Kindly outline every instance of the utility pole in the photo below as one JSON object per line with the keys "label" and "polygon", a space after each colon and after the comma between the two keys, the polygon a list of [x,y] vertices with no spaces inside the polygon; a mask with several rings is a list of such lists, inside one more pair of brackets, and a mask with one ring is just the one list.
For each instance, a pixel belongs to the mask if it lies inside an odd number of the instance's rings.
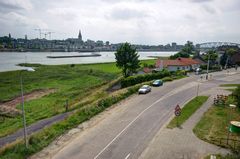
{"label": "utility pole", "polygon": [[199,83],[198,81],[197,88],[197,96],[198,98],[199,90]]}
{"label": "utility pole", "polygon": [[208,58],[207,71],[206,80],[208,80],[208,76],[209,68],[209,59],[210,53],[208,51]]}
{"label": "utility pole", "polygon": [[22,116],[23,120],[24,134],[25,147],[27,150],[28,145],[27,144],[27,137],[26,122],[25,114],[24,105],[24,99],[23,86],[22,71],[20,73],[20,80],[21,90],[21,94],[22,108]]}
{"label": "utility pole", "polygon": [[25,146],[26,150],[28,148],[27,139],[27,135],[26,120],[25,113],[24,104],[24,100],[23,85],[23,79],[22,75],[23,77],[22,72],[25,71],[32,72],[36,71],[32,68],[27,68],[24,70],[20,71],[20,80],[21,90],[21,94],[22,110],[23,125],[24,129],[24,136]]}

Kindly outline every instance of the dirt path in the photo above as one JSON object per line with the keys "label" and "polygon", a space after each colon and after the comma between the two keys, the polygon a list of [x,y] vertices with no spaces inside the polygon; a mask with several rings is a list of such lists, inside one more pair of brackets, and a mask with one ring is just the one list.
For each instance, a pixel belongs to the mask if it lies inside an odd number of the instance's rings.
{"label": "dirt path", "polygon": [[[0,103],[0,114],[5,114],[10,116],[14,116],[21,113],[20,110],[16,109],[16,106],[21,103],[22,98],[20,97],[22,96],[19,96],[12,100],[2,103]],[[55,92],[55,89],[46,89],[44,90],[37,90],[30,93],[24,95],[24,101],[27,101],[35,99],[40,98],[51,93]]]}
{"label": "dirt path", "polygon": [[[24,100],[27,101],[34,99],[40,98],[51,93],[55,92],[55,89],[45,89],[43,90],[37,90],[30,93],[24,95]],[[17,104],[21,103],[21,96],[17,97],[15,99],[2,103],[0,103],[0,106],[2,106],[2,105],[10,107],[15,108]]]}

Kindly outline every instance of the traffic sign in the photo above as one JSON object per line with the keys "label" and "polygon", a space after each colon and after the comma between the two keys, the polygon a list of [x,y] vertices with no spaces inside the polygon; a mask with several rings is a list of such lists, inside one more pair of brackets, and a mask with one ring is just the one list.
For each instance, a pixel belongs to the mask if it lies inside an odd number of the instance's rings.
{"label": "traffic sign", "polygon": [[175,108],[175,112],[176,111],[180,110],[181,112],[181,109],[179,105],[178,104]]}
{"label": "traffic sign", "polygon": [[175,111],[175,115],[178,116],[182,115],[181,114],[181,111]]}
{"label": "traffic sign", "polygon": [[181,114],[181,109],[179,105],[178,104],[175,108],[175,112],[174,112],[176,116],[180,116]]}

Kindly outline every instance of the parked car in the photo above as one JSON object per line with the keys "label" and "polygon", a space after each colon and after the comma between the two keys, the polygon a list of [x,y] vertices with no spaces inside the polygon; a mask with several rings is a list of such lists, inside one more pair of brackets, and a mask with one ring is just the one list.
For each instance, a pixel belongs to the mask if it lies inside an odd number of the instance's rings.
{"label": "parked car", "polygon": [[162,86],[163,85],[163,81],[161,80],[156,80],[151,84],[154,86]]}
{"label": "parked car", "polygon": [[199,73],[203,70],[201,68],[197,68],[195,69],[195,73],[196,75],[201,74]]}
{"label": "parked car", "polygon": [[151,92],[151,87],[148,85],[143,85],[138,91],[139,94],[145,94],[149,92]]}

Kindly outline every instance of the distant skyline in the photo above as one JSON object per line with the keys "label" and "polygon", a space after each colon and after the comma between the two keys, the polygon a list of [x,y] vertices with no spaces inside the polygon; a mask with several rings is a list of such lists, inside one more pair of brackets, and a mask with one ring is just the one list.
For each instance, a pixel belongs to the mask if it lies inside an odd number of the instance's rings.
{"label": "distant skyline", "polygon": [[40,28],[55,32],[52,35],[52,39],[57,39],[78,38],[79,29],[81,29],[83,41],[87,39],[109,41],[112,43],[118,43],[127,41],[136,44],[146,44],[151,45],[165,44],[175,42],[179,44],[184,44],[188,40],[193,41],[193,44],[211,41],[222,41],[240,43],[240,1],[238,0],[147,0],[60,0],[0,0],[0,36],[7,36],[9,32],[14,38],[24,38],[26,33],[30,39],[39,37],[39,33],[33,29]]}

